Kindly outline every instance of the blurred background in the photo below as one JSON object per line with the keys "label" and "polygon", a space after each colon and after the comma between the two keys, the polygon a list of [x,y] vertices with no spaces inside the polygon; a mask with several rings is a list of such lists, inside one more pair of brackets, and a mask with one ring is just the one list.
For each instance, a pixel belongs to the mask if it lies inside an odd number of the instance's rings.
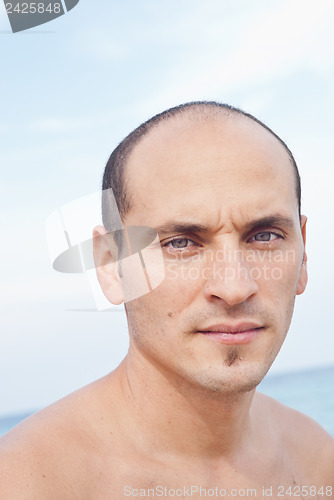
{"label": "blurred background", "polygon": [[[94,299],[86,276],[60,274],[53,271],[45,238],[45,219],[54,211],[66,203],[99,190],[104,166],[111,152],[124,136],[143,121],[168,107],[192,100],[216,100],[240,107],[261,119],[286,141],[298,163],[302,180],[302,212],[308,216],[308,248],[309,282],[307,291],[297,298],[294,318],[285,344],[270,372],[272,383],[262,388],[285,401],[281,389],[275,390],[279,379],[285,388],[298,381],[287,401],[310,413],[325,425],[334,419],[334,332],[332,314],[334,268],[332,260],[334,241],[332,218],[334,207],[333,187],[334,83],[334,3],[329,0],[308,1],[296,0],[151,0],[98,1],[81,0],[73,10],[50,23],[22,32],[13,34],[2,2],[0,6],[0,203],[1,207],[0,318],[0,416],[8,422],[43,407],[112,370],[126,354],[128,342],[124,309],[96,312]],[[302,406],[310,402],[317,412],[316,394],[325,405],[325,419]],[[313,395],[300,389],[310,387],[310,380],[314,383]],[[320,392],[326,384],[327,393]]]}

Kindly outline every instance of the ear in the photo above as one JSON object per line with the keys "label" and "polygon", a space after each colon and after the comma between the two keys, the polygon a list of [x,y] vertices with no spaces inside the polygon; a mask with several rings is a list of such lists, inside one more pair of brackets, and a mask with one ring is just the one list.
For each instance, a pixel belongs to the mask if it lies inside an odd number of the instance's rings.
{"label": "ear", "polygon": [[306,241],[306,226],[307,218],[304,214],[301,217],[301,229],[303,241],[304,252],[303,259],[300,271],[296,294],[299,295],[303,293],[306,287],[308,279],[307,266],[307,257],[305,249]]}
{"label": "ear", "polygon": [[99,282],[103,292],[106,297],[112,304],[117,305],[121,304],[124,300],[122,287],[118,269],[117,256],[117,247],[110,235],[103,226],[98,226],[94,229],[93,236],[94,258],[97,276]]}

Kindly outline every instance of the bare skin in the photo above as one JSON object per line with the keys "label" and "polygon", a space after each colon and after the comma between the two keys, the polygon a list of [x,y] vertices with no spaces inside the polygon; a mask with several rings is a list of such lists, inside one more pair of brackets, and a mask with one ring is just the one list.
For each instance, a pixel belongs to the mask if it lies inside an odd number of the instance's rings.
{"label": "bare skin", "polygon": [[[254,395],[250,413],[239,416],[232,438],[229,429],[234,427],[230,421],[227,427],[221,425],[221,410],[208,419],[194,410],[189,412],[188,402],[175,413],[169,409],[152,414],[148,395],[144,394],[140,414],[128,385],[122,380],[126,365],[121,365],[117,371],[66,398],[27,420],[1,440],[1,499],[22,500],[29,499],[97,500],[122,499],[125,492],[158,487],[173,489],[195,486],[224,489],[228,492],[235,489],[256,490],[256,497],[264,498],[262,489],[273,487],[273,498],[290,486],[316,486],[318,492],[322,486],[333,486],[333,442],[329,435],[315,422],[259,393]],[[195,490],[191,498],[202,498]],[[180,439],[184,432],[187,439]],[[155,498],[147,493],[146,498]]]}
{"label": "bare skin", "polygon": [[[256,392],[256,387],[268,371],[284,340],[290,324],[295,297],[304,291],[307,280],[305,246],[306,218],[298,215],[292,168],[284,148],[266,131],[247,119],[225,118],[200,121],[176,118],[152,132],[134,149],[128,167],[134,203],[126,217],[126,224],[159,227],[166,274],[163,283],[151,292],[126,304],[130,338],[129,354],[115,371],[28,419],[0,441],[0,499],[15,500],[40,498],[97,500],[140,497],[154,498],[154,488],[162,488],[166,497],[202,498],[206,495],[190,487],[225,490],[227,495],[237,498],[248,496],[265,497],[263,487],[274,498],[291,498],[289,491],[301,498],[329,498],[334,484],[334,441],[320,426],[310,419]],[[117,266],[104,265],[107,251],[101,238],[96,253],[100,284],[111,303],[122,303],[128,281],[126,265],[120,278]],[[235,271],[241,262],[246,269],[241,278],[232,273],[228,279],[214,272],[214,264]],[[216,256],[222,248],[238,252],[222,264]],[[170,227],[170,221],[198,226],[186,231]],[[255,324],[247,339],[242,336],[242,324]],[[249,222],[280,215],[265,226]],[[253,254],[255,260],[243,261],[241,257]],[[275,261],[269,257],[280,253],[284,258]],[[102,236],[106,231],[99,227],[96,232]],[[291,250],[295,259],[287,258]]]}

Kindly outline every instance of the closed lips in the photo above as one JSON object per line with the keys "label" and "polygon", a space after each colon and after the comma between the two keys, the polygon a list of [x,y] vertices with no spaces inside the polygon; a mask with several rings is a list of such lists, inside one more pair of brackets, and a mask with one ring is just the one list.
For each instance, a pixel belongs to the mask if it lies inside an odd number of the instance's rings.
{"label": "closed lips", "polygon": [[241,324],[232,325],[222,324],[214,325],[198,330],[199,332],[204,333],[225,333],[234,334],[241,333],[253,330],[264,328],[263,326],[253,323],[239,323]]}

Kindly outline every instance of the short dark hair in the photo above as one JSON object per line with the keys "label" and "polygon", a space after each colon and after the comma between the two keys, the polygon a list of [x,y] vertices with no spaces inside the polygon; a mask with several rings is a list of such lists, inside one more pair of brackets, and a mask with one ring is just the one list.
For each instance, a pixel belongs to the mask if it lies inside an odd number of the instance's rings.
{"label": "short dark hair", "polygon": [[[227,104],[211,101],[195,101],[179,105],[166,110],[154,116],[142,124],[130,133],[115,149],[112,153],[106,165],[104,172],[102,186],[102,190],[112,189],[121,219],[125,217],[131,206],[129,193],[126,188],[125,169],[127,161],[131,153],[140,140],[150,132],[155,127],[175,116],[184,114],[190,111],[198,111],[203,114],[206,111],[210,113],[215,112],[217,115],[222,112],[227,116],[230,114],[241,115],[247,117],[257,123],[268,131],[279,141],[286,151],[295,173],[296,187],[296,191],[299,213],[299,218],[301,213],[301,183],[298,168],[295,160],[290,150],[284,141],[278,136],[266,125],[252,115],[240,109]],[[108,196],[102,196],[102,213],[103,223],[108,232],[115,230],[114,210],[111,209],[112,203],[108,203]]]}

